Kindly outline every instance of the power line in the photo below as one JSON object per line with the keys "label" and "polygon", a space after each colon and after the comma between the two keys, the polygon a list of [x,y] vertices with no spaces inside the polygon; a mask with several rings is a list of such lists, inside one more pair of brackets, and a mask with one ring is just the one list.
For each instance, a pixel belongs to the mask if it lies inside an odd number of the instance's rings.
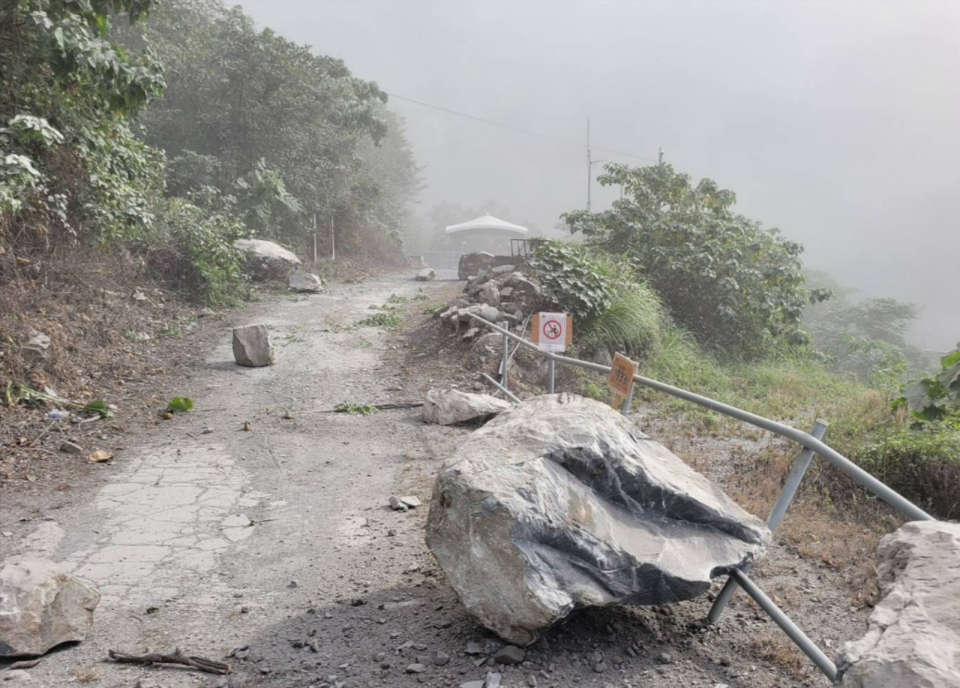
{"label": "power line", "polygon": [[[574,147],[581,148],[582,144],[566,139],[491,120],[481,117],[457,111],[444,107],[395,94],[386,92],[388,96],[453,115],[525,134],[556,141]],[[608,148],[596,147],[595,150],[611,154],[652,162],[658,162],[657,160],[647,157]]]}

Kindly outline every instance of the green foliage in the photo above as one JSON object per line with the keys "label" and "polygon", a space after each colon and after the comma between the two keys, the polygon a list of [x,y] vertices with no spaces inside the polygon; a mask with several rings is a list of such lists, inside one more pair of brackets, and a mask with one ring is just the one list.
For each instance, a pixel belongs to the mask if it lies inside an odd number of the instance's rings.
{"label": "green foliage", "polygon": [[607,277],[598,263],[587,256],[585,249],[579,245],[554,241],[545,243],[538,248],[531,263],[545,296],[563,311],[573,316],[576,322],[588,323],[608,309],[613,298],[615,285]]}
{"label": "green foliage", "polygon": [[313,53],[309,47],[293,43],[269,29],[260,31],[240,7],[231,8],[218,0],[164,0],[145,25],[119,31],[126,42],[141,52],[149,46],[167,66],[168,83],[164,98],[152,104],[143,115],[147,142],[164,148],[171,160],[171,194],[188,195],[202,206],[201,197],[217,197],[220,209],[231,207],[255,234],[295,247],[313,247],[313,214],[317,214],[317,237],[324,253],[333,222],[338,253],[356,251],[396,253],[400,226],[406,221],[407,204],[420,188],[416,165],[403,134],[403,122],[384,107],[387,97],[374,83],[355,78],[341,60]]}
{"label": "green foliage", "polygon": [[668,163],[638,169],[610,163],[599,178],[601,185],[623,187],[624,198],[614,202],[612,209],[599,213],[573,211],[563,216],[571,231],[585,234],[588,244],[609,254],[626,258],[641,278],[649,282],[675,320],[711,346],[754,357],[774,350],[778,343],[801,343],[805,338],[798,325],[808,297],[799,259],[802,247],[781,237],[779,233],[730,210],[736,200],[733,192],[719,188],[712,180],[704,179],[694,186],[689,176],[676,173]]}
{"label": "green foliage", "polygon": [[15,229],[19,245],[30,247],[32,241],[47,246],[62,239],[71,240],[83,234],[98,242],[141,230],[151,219],[146,210],[150,194],[157,188],[162,172],[157,153],[148,149],[130,133],[127,121],[149,101],[162,93],[164,82],[159,66],[148,52],[134,59],[120,45],[106,40],[112,14],[126,13],[132,22],[152,8],[152,0],[78,1],[64,0],[10,0],[0,6],[0,215],[0,227]]}
{"label": "green foliage", "polygon": [[422,310],[423,314],[431,316],[436,316],[443,312],[447,310],[447,306],[443,303],[439,303],[428,306],[425,306]]}
{"label": "green foliage", "polygon": [[592,258],[581,245],[548,241],[538,247],[531,263],[545,296],[561,310],[574,316],[576,330],[582,333],[578,338],[578,345],[586,351],[605,350],[610,353],[618,352],[641,358],[655,350],[659,343],[663,317],[661,305],[655,294],[645,284],[637,282],[624,266],[609,261],[603,262]]}
{"label": "green foliage", "polygon": [[188,397],[173,397],[168,403],[166,407],[166,411],[172,413],[184,413],[189,411],[192,409],[194,404],[192,399]]}
{"label": "green foliage", "polygon": [[213,306],[234,304],[246,291],[242,277],[243,255],[232,246],[235,240],[246,235],[246,226],[228,214],[204,210],[183,199],[169,198],[159,202],[155,231],[141,242],[140,249],[147,257],[148,265],[157,273],[187,294]]}
{"label": "green foliage", "polygon": [[114,414],[112,410],[108,407],[103,399],[97,399],[90,402],[83,406],[82,411],[89,413],[96,413],[103,419],[111,418]]}
{"label": "green foliage", "polygon": [[377,412],[377,409],[373,405],[367,404],[360,404],[344,402],[334,406],[334,412],[339,413],[344,413],[354,415],[369,415]]}
{"label": "green foliage", "polygon": [[861,467],[937,517],[945,519],[957,519],[960,515],[960,501],[956,498],[960,487],[960,430],[956,424],[942,421],[927,422],[918,427],[897,424],[888,419],[871,423],[869,416],[853,413],[832,422],[827,438],[830,444]]}
{"label": "green foliage", "polygon": [[379,312],[358,322],[358,326],[367,326],[378,327],[388,329],[398,326],[401,322],[400,317],[392,312]]}
{"label": "green foliage", "polygon": [[409,299],[405,296],[399,295],[393,293],[387,298],[387,303],[392,304],[399,304],[408,303]]}
{"label": "green foliage", "polygon": [[952,420],[960,429],[960,342],[957,349],[944,356],[941,360],[941,369],[939,373],[909,382],[901,388],[901,394],[893,403],[894,409],[906,405],[915,419],[922,421]]}

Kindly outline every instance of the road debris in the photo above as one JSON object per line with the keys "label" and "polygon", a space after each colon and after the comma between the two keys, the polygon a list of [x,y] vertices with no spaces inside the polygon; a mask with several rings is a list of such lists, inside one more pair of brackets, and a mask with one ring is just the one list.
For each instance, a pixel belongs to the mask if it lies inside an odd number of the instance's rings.
{"label": "road debris", "polygon": [[92,463],[104,463],[113,460],[114,456],[113,454],[105,450],[98,450],[88,455],[88,461]]}
{"label": "road debris", "polygon": [[220,674],[227,674],[231,670],[228,664],[223,663],[201,657],[184,655],[178,648],[172,654],[150,653],[142,655],[131,655],[112,650],[107,651],[109,658],[117,662],[149,665],[162,664],[173,664],[189,666],[207,673]]}

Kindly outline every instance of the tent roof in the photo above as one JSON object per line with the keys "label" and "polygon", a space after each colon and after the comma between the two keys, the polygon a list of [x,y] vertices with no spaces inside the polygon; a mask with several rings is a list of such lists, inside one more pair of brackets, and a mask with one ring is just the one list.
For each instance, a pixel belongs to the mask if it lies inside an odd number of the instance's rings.
{"label": "tent roof", "polygon": [[466,222],[447,226],[445,230],[446,235],[476,234],[485,235],[499,235],[515,237],[522,237],[527,234],[528,228],[501,220],[488,214]]}

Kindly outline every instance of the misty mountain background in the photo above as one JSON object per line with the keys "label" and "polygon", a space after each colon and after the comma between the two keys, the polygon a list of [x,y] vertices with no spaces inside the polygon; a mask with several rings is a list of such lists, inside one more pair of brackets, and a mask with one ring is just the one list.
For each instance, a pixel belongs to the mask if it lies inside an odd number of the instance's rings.
{"label": "misty mountain background", "polygon": [[[695,178],[710,177],[739,195],[736,209],[805,244],[805,263],[868,296],[890,296],[924,307],[910,339],[937,352],[953,347],[959,334],[960,234],[955,209],[959,188],[956,162],[960,153],[960,3],[837,3],[419,2],[244,0],[238,3],[262,25],[344,61],[357,77],[374,80],[387,92],[535,132],[527,134],[459,117],[394,97],[389,106],[403,117],[425,182],[419,214],[444,201],[478,209],[489,199],[515,213],[508,221],[528,220],[549,232],[562,212],[586,205],[586,120],[591,119],[594,158],[638,165],[652,164],[661,145],[667,161]],[[594,185],[594,210],[608,206],[617,192]]]}

